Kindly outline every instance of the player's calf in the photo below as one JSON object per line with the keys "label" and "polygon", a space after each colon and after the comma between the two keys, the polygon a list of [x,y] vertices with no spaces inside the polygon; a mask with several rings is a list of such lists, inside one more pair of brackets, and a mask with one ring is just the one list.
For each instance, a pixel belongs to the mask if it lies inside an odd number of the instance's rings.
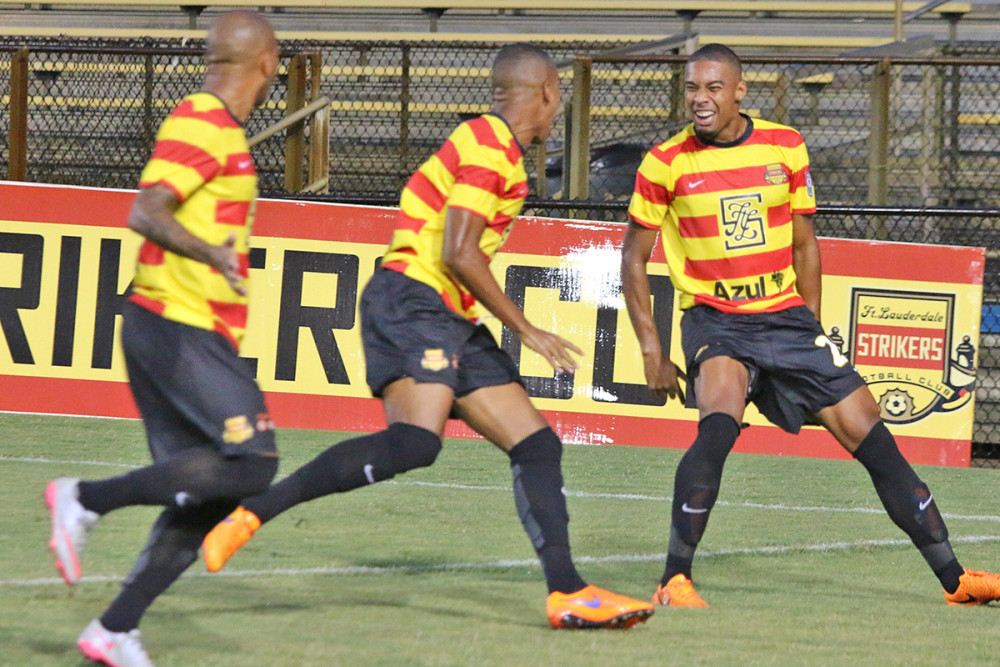
{"label": "player's calf", "polygon": [[699,422],[697,438],[682,458],[675,475],[671,527],[667,563],[660,587],[665,586],[679,574],[683,574],[689,581],[695,550],[703,535],[710,515],[718,496],[724,464],[740,432],[740,425],[731,415],[717,412],[706,416]]}
{"label": "player's calf", "polygon": [[345,441],[329,448],[288,477],[259,494],[246,498],[241,506],[206,535],[203,546],[207,570],[214,572],[220,570],[232,555],[248,541],[259,527],[295,505],[330,494],[344,492],[391,478],[400,473],[432,465],[441,449],[441,437],[427,429],[404,423],[394,423],[385,430]]}
{"label": "player's calf", "polygon": [[931,493],[899,451],[894,438],[881,420],[871,430],[854,453],[855,458],[864,465],[870,476],[877,493],[892,521],[909,536],[937,577],[948,594],[953,594],[958,590],[964,571],[954,554],[948,538],[948,531]]}
{"label": "player's calf", "polygon": [[441,449],[441,437],[429,430],[406,423],[393,423],[385,430],[345,441],[329,448],[270,490],[267,495],[287,494],[278,512],[254,504],[252,508],[264,522],[292,505],[335,493],[344,492],[389,479],[397,475],[413,469],[432,465]]}

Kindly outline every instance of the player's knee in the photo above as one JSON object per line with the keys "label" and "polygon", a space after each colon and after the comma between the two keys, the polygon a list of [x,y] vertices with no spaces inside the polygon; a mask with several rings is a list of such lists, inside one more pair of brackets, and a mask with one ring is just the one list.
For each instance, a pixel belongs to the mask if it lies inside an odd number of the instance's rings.
{"label": "player's knee", "polygon": [[190,508],[222,500],[239,500],[261,493],[267,489],[278,469],[278,458],[252,455],[240,457],[227,457],[216,451],[201,448],[184,451],[182,464],[173,471],[178,477],[178,492],[175,497],[176,507]]}
{"label": "player's knee", "polygon": [[396,475],[416,468],[427,467],[433,464],[442,448],[441,438],[435,433],[424,428],[409,424],[397,422],[389,426],[388,430],[389,452],[392,462],[392,467]]}
{"label": "player's knee", "polygon": [[731,415],[724,413],[711,413],[699,421],[698,434],[694,442],[685,453],[678,466],[675,479],[675,485],[695,483],[703,487],[718,487],[724,465],[729,453],[732,449],[740,432],[740,426]]}
{"label": "player's knee", "polygon": [[268,489],[278,469],[279,461],[277,457],[258,456],[254,455],[231,460],[226,476],[226,483],[220,487],[223,492],[219,494],[220,498],[239,500],[261,494]]}
{"label": "player's knee", "polygon": [[212,500],[217,492],[220,484],[225,478],[226,459],[218,452],[208,448],[191,448],[183,452],[163,466],[164,474],[172,477],[176,485],[175,504],[179,507],[193,507]]}
{"label": "player's knee", "polygon": [[871,428],[868,434],[853,453],[854,457],[864,466],[877,484],[882,478],[902,480],[907,480],[908,485],[915,487],[920,481],[913,469],[902,455],[893,436],[884,423],[880,421]]}
{"label": "player's knee", "polygon": [[711,459],[715,462],[724,462],[739,436],[741,428],[739,422],[729,414],[720,412],[714,412],[701,419],[698,425],[698,433],[695,444],[701,450],[701,455]]}
{"label": "player's knee", "polygon": [[508,453],[512,466],[527,463],[560,463],[562,454],[562,442],[556,433],[549,427],[545,427],[524,439],[513,447]]}

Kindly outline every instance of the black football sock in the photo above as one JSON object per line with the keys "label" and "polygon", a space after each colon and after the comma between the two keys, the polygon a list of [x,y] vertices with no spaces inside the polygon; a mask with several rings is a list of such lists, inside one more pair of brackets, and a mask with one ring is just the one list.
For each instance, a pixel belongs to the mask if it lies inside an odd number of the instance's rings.
{"label": "black football sock", "polygon": [[385,430],[345,441],[331,447],[260,495],[244,500],[243,507],[254,513],[263,524],[295,505],[335,493],[344,492],[391,478],[412,469],[432,465],[441,448],[441,439],[433,432],[410,424],[394,423]]}
{"label": "black football sock", "polygon": [[882,421],[876,424],[854,452],[854,456],[868,471],[879,497],[891,520],[908,535],[939,579],[946,591],[953,592],[958,589],[958,578],[963,571],[951,548],[947,529],[931,493],[899,451],[894,438]]}
{"label": "black football sock", "polygon": [[587,586],[576,569],[571,557],[568,530],[569,519],[564,492],[561,468],[562,443],[553,430],[546,427],[521,441],[508,452],[512,472],[515,504],[520,518],[541,562],[549,592],[571,593]]}
{"label": "black football sock", "polygon": [[[953,553],[949,541],[937,544],[932,544],[919,550],[941,583],[943,588],[949,593],[955,593],[960,585],[960,578],[965,571]],[[941,561],[945,564],[940,565]]]}
{"label": "black football sock", "polygon": [[740,432],[740,424],[731,416],[724,413],[711,413],[699,421],[697,438],[680,461],[675,476],[671,527],[666,566],[660,583],[665,584],[678,573],[690,578],[695,550],[703,535],[711,510],[715,503],[720,486],[724,464]]}
{"label": "black football sock", "polygon": [[156,520],[147,543],[133,569],[124,582],[119,594],[100,618],[101,624],[111,632],[127,632],[137,627],[142,616],[155,599],[161,594],[196,560],[199,548],[206,533],[236,507],[236,500],[204,504],[196,508],[167,508]]}
{"label": "black football sock", "polygon": [[102,481],[81,481],[79,485],[79,500],[86,509],[102,514],[125,506],[142,505],[180,506],[193,505],[220,499],[238,499],[262,492],[274,477],[278,466],[278,458],[257,456],[225,457],[209,448],[191,448],[163,461]]}

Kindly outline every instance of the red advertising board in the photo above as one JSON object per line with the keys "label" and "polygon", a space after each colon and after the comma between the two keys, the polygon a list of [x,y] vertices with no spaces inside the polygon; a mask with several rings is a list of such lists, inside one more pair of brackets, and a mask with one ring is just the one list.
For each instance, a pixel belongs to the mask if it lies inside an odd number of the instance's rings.
{"label": "red advertising board", "polygon": [[[121,300],[131,278],[140,239],[124,227],[134,192],[0,182],[0,411],[135,417],[117,337]],[[969,460],[984,257],[983,249],[821,239],[824,275],[823,322],[831,342],[865,377],[906,457],[916,464],[967,465]],[[242,354],[256,363],[257,377],[279,426],[339,430],[374,430],[384,425],[380,405],[367,391],[356,310],[358,295],[390,238],[395,209],[273,200],[259,201],[251,255],[251,320]],[[618,271],[623,224],[524,217],[491,265],[499,282],[533,322],[573,340],[584,352],[579,370],[571,377],[554,377],[542,359],[525,348],[494,319],[485,322],[520,366],[531,396],[566,442],[687,448],[696,432],[696,411],[654,399],[646,392],[638,348],[621,298]],[[808,426],[796,437],[772,427],[751,408],[736,451],[836,458],[849,457],[824,430]],[[659,250],[651,267],[651,287],[662,340],[680,362],[679,310]],[[451,423],[450,435],[471,435],[463,425]]]}

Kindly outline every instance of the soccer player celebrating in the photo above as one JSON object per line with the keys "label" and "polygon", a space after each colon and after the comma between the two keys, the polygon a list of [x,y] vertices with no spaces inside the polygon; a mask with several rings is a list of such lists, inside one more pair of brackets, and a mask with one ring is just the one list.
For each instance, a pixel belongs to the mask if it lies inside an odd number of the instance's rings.
{"label": "soccer player celebrating", "polygon": [[710,43],[689,56],[685,72],[686,103],[694,121],[678,134],[651,150],[640,165],[629,210],[630,222],[623,246],[622,277],[626,304],[640,344],[648,388],[657,396],[685,399],[678,381],[679,371],[661,348],[652,316],[647,267],[658,232],[662,235],[670,276],[680,298],[683,349],[688,377],[686,404],[699,410],[698,436],[678,464],[674,485],[672,517],[666,568],[653,600],[660,605],[707,607],[690,582],[693,557],[718,494],[724,463],[740,432],[746,403],[753,402],[765,417],[788,432],[797,433],[808,416],[816,419],[865,467],[890,518],[909,536],[942,584],[948,604],[974,605],[1000,599],[1000,576],[963,569],[953,553],[946,527],[930,491],[901,455],[865,382],[819,325],[821,288],[820,255],[812,224],[815,202],[806,149],[801,135],[793,129],[740,114],[740,103],[747,91],[738,57],[726,46]]}
{"label": "soccer player celebrating", "polygon": [[145,427],[153,464],[102,482],[63,478],[51,482],[44,493],[52,517],[51,547],[64,580],[72,586],[82,578],[79,557],[88,533],[102,514],[131,505],[161,505],[166,507],[154,524],[148,542],[111,606],[85,628],[77,643],[87,658],[121,667],[151,666],[137,628],[144,611],[195,561],[204,535],[246,496],[266,490],[278,467],[273,427],[261,393],[247,365],[236,353],[246,327],[248,246],[258,182],[242,125],[252,110],[266,99],[278,67],[278,45],[269,23],[256,13],[240,11],[223,14],[209,29],[205,57],[207,72],[202,90],[183,99],[162,125],[127,223],[143,237],[131,296],[123,311],[122,340],[130,386]]}
{"label": "soccer player celebrating", "polygon": [[562,489],[561,440],[531,403],[512,359],[500,349],[487,328],[478,322],[484,306],[560,373],[576,367],[576,345],[531,325],[490,274],[489,262],[508,234],[528,192],[522,145],[546,140],[560,105],[558,71],[548,54],[531,45],[517,44],[504,47],[496,57],[492,71],[493,103],[491,112],[459,125],[442,147],[417,170],[403,190],[397,226],[382,264],[364,290],[359,306],[369,388],[382,400],[388,426],[384,430],[336,444],[261,495],[249,499],[206,537],[204,544],[207,569],[217,571],[260,526],[298,503],[375,483],[436,461],[448,415],[454,414],[510,456],[516,509],[541,561],[548,587],[547,614],[552,627],[630,627],[651,615],[653,606],[585,584],[570,556],[567,509]]}

